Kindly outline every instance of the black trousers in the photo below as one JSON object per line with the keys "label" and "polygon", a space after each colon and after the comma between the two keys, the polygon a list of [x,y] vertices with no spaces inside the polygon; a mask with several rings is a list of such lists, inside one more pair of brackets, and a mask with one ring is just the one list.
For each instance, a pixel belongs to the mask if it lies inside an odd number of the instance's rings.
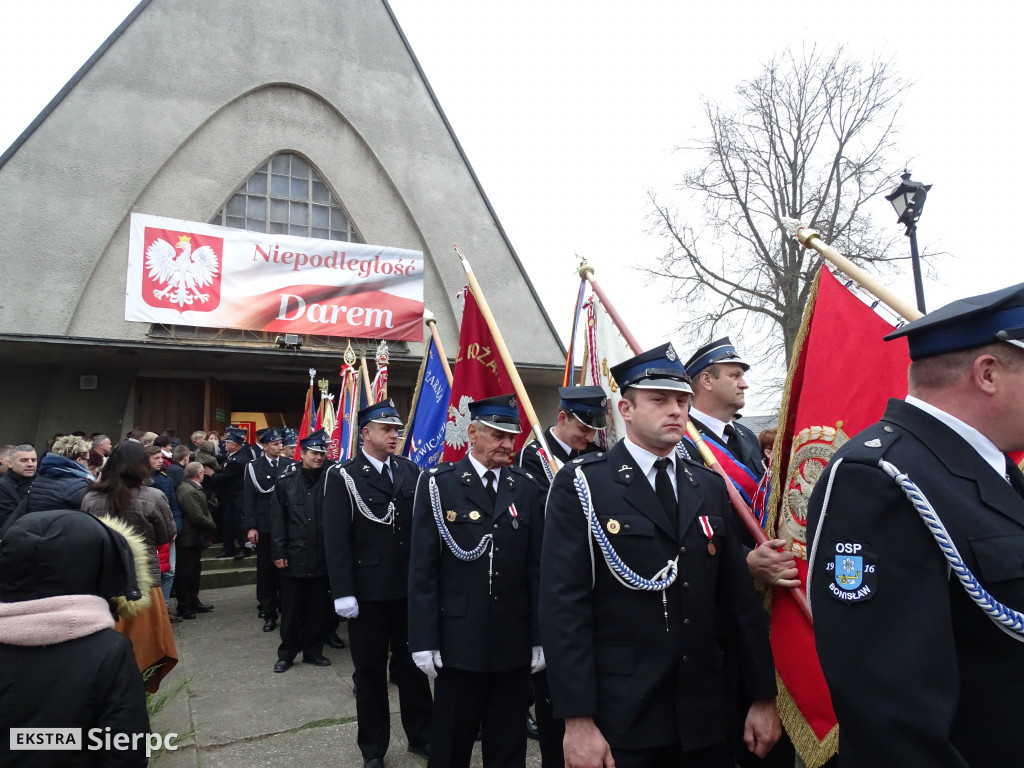
{"label": "black trousers", "polygon": [[201,573],[201,547],[186,547],[178,546],[176,549],[177,559],[174,582],[178,613],[195,609],[199,602],[198,597]]}
{"label": "black trousers", "polygon": [[268,618],[276,618],[279,609],[280,577],[280,571],[273,563],[271,552],[271,536],[269,531],[265,532],[260,531],[256,548],[257,571],[256,594],[259,608],[265,612]]}
{"label": "black trousers", "polygon": [[564,721],[553,717],[551,696],[549,690],[546,669],[532,675],[535,699],[534,703],[535,717],[539,731],[539,743],[542,760],[542,768],[564,768],[563,738],[565,730]]}
{"label": "black trousers", "polygon": [[[223,553],[227,555],[234,555],[236,551],[236,541],[241,525],[241,511],[238,499],[226,495],[218,498],[221,517],[219,531],[222,541]],[[243,542],[246,540],[244,536],[239,540]]]}
{"label": "black trousers", "polygon": [[292,661],[301,652],[304,659],[322,655],[323,645],[327,630],[325,603],[330,599],[327,576],[309,578],[295,577],[281,574],[281,620],[280,627],[281,643],[278,650],[278,660]]}
{"label": "black trousers", "polygon": [[526,734],[524,716],[528,706],[530,667],[504,672],[474,672],[442,667],[434,685],[434,702],[428,768],[468,768],[477,731],[482,727],[482,763],[489,768],[524,768],[526,755]]}
{"label": "black trousers", "polygon": [[388,695],[388,656],[391,651],[391,679],[398,686],[402,724],[410,745],[422,747],[429,743],[432,700],[428,678],[413,664],[408,648],[407,601],[360,601],[359,616],[348,621],[349,644],[354,668],[353,680],[357,691],[356,702],[358,722],[357,741],[364,760],[385,757],[390,741],[390,709]]}
{"label": "black trousers", "polygon": [[612,752],[616,768],[733,768],[728,746],[724,742],[707,748],[691,751],[683,751],[679,744],[647,749],[627,749],[613,748]]}

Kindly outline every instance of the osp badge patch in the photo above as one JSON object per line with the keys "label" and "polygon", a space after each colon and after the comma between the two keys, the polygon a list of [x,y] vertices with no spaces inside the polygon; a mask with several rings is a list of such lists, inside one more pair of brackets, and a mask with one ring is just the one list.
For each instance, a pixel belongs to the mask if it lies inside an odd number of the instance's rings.
{"label": "osp badge patch", "polygon": [[833,540],[832,559],[826,563],[826,571],[833,577],[828,586],[832,597],[846,603],[862,602],[873,597],[877,591],[878,569],[877,554],[869,543],[849,540],[841,541]]}

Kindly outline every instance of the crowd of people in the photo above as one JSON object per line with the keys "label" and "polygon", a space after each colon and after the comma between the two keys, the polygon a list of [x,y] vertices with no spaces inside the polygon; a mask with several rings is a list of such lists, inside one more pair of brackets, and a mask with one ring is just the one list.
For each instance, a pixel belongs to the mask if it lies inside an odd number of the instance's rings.
{"label": "crowd of people", "polygon": [[[612,366],[627,434],[606,451],[592,442],[608,421],[606,393],[597,387],[562,387],[556,420],[539,441],[513,452],[521,421],[514,393],[470,402],[469,453],[425,470],[397,454],[402,417],[389,399],[359,411],[360,450],[343,462],[328,460],[329,438],[321,429],[297,442],[299,461],[285,457],[296,438],[283,429],[263,430],[255,447],[241,430],[228,429],[222,444],[197,431],[186,446],[154,433],[133,432],[113,450],[106,436],[57,435],[40,462],[32,445],[7,446],[0,488],[0,613],[28,621],[27,646],[60,650],[93,637],[87,652],[112,659],[123,682],[125,646],[109,636],[110,622],[89,612],[83,631],[58,642],[36,626],[42,601],[78,594],[50,572],[65,551],[62,531],[109,551],[120,567],[81,577],[86,596],[115,597],[115,626],[132,640],[137,665],[171,668],[174,658],[167,601],[175,595],[177,621],[214,609],[199,600],[199,554],[210,534],[220,534],[221,557],[257,556],[257,606],[267,632],[281,629],[274,673],[286,673],[296,662],[329,667],[322,645],[337,642],[337,622],[347,619],[358,715],[357,740],[366,768],[382,768],[391,736],[388,677],[398,686],[401,720],[411,751],[427,756],[427,768],[465,768],[479,738],[485,768],[523,767],[526,753],[525,713],[535,704],[544,768],[794,766],[794,748],[781,729],[768,617],[754,584],[781,590],[800,587],[800,569],[783,539],[758,542],[735,518],[723,476],[706,468],[696,452],[701,440],[711,445],[735,487],[760,493],[771,456],[773,429],[756,436],[735,419],[745,402],[747,363],[727,337],[698,349],[685,363],[669,343]],[[1023,738],[1013,728],[1024,665],[1020,543],[1024,540],[1024,475],[1004,452],[1024,449],[1024,285],[951,305],[889,335],[910,341],[910,395],[838,451],[813,493],[808,523],[808,584],[821,663],[840,723],[839,760],[848,764],[974,766],[1013,765]],[[7,648],[14,623],[0,625],[0,656],[39,666],[42,657]],[[120,528],[117,534],[67,518],[79,509]],[[55,603],[54,611],[93,611],[77,601]],[[137,539],[134,576],[122,553]],[[0,701],[0,715],[12,719],[9,701]],[[689,421],[701,437],[684,438]]]}

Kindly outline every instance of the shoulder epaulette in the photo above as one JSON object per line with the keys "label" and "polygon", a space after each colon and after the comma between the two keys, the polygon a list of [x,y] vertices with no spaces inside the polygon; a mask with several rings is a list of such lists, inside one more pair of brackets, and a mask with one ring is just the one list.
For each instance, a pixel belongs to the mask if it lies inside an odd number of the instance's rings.
{"label": "shoulder epaulette", "polygon": [[452,470],[455,466],[455,462],[443,462],[440,464],[425,471],[427,474],[436,475]]}
{"label": "shoulder epaulette", "polygon": [[538,479],[534,473],[518,465],[512,465],[507,468],[513,473],[527,478],[534,482],[538,482]]}
{"label": "shoulder epaulette", "polygon": [[869,427],[856,435],[839,449],[848,460],[859,461],[875,464],[902,435],[901,428],[885,422],[879,422]]}
{"label": "shoulder epaulette", "polygon": [[566,462],[565,466],[577,466],[583,464],[587,464],[599,462],[605,460],[607,456],[607,452],[603,452],[588,453]]}
{"label": "shoulder epaulette", "polygon": [[279,478],[287,477],[297,473],[301,466],[301,462],[296,462],[289,465],[283,470],[279,476]]}
{"label": "shoulder epaulette", "polygon": [[391,460],[395,462],[407,464],[412,466],[419,470],[419,466],[413,461],[407,457],[402,456],[398,455],[392,455]]}

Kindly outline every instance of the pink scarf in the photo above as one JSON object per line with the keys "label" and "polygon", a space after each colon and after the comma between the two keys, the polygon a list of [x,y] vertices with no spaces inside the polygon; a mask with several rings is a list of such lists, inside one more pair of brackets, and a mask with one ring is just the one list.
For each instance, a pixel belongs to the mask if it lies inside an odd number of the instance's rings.
{"label": "pink scarf", "polygon": [[21,646],[38,646],[55,644],[87,636],[104,629],[113,628],[114,622],[108,601],[95,595],[65,595],[46,598],[0,604],[0,643]]}

